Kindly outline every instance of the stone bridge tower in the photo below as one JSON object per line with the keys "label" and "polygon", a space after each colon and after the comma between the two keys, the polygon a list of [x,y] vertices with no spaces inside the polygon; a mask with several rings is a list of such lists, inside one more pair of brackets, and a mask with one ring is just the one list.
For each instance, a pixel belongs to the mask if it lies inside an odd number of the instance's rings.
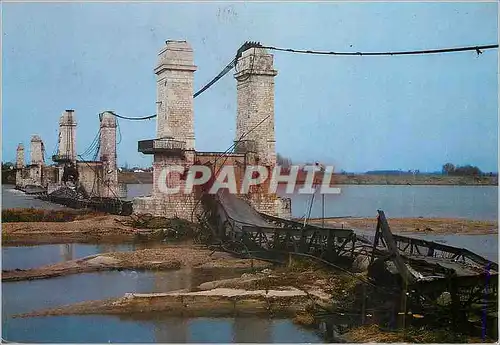
{"label": "stone bridge tower", "polygon": [[167,174],[166,169],[175,165],[188,168],[194,163],[195,151],[193,96],[194,92],[193,85],[195,67],[192,47],[185,41],[168,40],[166,45],[159,53],[158,64],[154,71],[157,76],[157,128],[156,139],[140,141],[138,145],[139,151],[145,154],[153,154],[153,188],[151,197],[134,199],[134,213],[149,213],[169,217],[178,217],[190,220],[193,214],[193,209],[197,203],[194,195],[186,195],[182,193],[170,194],[165,194],[165,186],[172,187],[178,186],[182,188],[185,181],[179,173]]}
{"label": "stone bridge tower", "polygon": [[158,64],[154,71],[157,76],[157,139],[170,138],[185,142],[185,150],[194,150],[195,145],[194,124],[193,80],[196,69],[194,62],[193,51],[189,44],[185,41],[177,41],[169,40],[159,54]]}
{"label": "stone bridge tower", "polygon": [[76,119],[74,115],[74,110],[66,110],[61,116],[59,123],[59,142],[58,157],[62,162],[62,160],[75,163],[76,161]]}
{"label": "stone bridge tower", "polygon": [[30,164],[33,165],[44,165],[44,145],[42,139],[37,135],[33,135],[30,144],[31,144],[30,149]]}
{"label": "stone bridge tower", "polygon": [[236,135],[235,141],[238,141],[243,135],[248,134],[236,146],[236,152],[242,152],[251,151],[256,152],[260,164],[265,166],[274,167],[276,162],[274,116],[274,78],[278,72],[274,69],[273,62],[273,55],[268,53],[264,48],[250,48],[243,52],[236,65],[236,70],[235,77],[237,81],[237,112]]}
{"label": "stone bridge tower", "polygon": [[116,133],[117,123],[116,118],[111,112],[103,112],[100,116],[100,159],[103,165],[103,182],[101,197],[114,198],[118,197],[118,177],[117,164],[116,141]]}
{"label": "stone bridge tower", "polygon": [[31,182],[36,185],[42,185],[43,177],[44,156],[45,152],[44,145],[42,139],[37,135],[33,135],[30,144],[30,160],[29,171]]}
{"label": "stone bridge tower", "polygon": [[[256,156],[256,163],[267,167],[270,176],[276,164],[274,101],[274,79],[278,73],[273,64],[273,55],[268,53],[264,48],[252,47],[243,52],[236,65],[236,72],[234,76],[237,81],[237,114],[235,148],[236,153],[245,153],[254,152]],[[283,199],[274,194],[268,194],[269,179],[265,183],[255,187],[247,196],[251,204],[260,212],[285,218],[291,218],[291,199]]]}
{"label": "stone bridge tower", "polygon": [[16,167],[15,165],[16,171],[16,186],[21,186],[22,184],[23,176],[22,171],[25,166],[24,145],[21,143],[19,143],[16,150]]}

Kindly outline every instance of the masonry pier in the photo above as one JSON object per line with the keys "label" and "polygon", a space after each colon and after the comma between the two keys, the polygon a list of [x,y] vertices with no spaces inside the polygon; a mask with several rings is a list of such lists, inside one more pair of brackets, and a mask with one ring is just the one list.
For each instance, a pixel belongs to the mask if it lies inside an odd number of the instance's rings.
{"label": "masonry pier", "polygon": [[[193,94],[193,81],[195,69],[193,50],[187,42],[169,40],[159,54],[158,64],[155,70],[157,77],[157,138],[138,142],[138,150],[144,154],[153,154],[153,188],[151,196],[133,199],[134,213],[149,213],[156,216],[177,217],[193,221],[203,211],[200,202],[205,190],[195,187],[191,194],[177,193],[167,195],[163,189],[162,185],[177,186],[182,190],[185,185],[185,177],[166,173],[166,169],[174,165],[182,166],[187,171],[193,164],[209,166],[215,178],[226,164],[235,167],[237,188],[241,186],[246,166],[259,164],[272,171],[276,164],[274,121],[274,77],[278,74],[273,65],[273,56],[261,48],[251,48],[243,52],[236,65],[238,72],[236,73],[238,106],[236,124],[236,137],[233,152],[203,152],[195,149]],[[269,193],[269,181],[259,186],[252,186],[248,194],[239,195],[257,209],[267,214],[289,218],[291,214],[290,199],[282,199],[273,193]]]}

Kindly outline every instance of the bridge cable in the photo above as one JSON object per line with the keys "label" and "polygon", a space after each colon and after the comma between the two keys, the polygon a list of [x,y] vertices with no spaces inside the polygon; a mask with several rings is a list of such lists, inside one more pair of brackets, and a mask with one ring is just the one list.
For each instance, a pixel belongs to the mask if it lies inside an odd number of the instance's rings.
{"label": "bridge cable", "polygon": [[385,52],[345,52],[323,51],[306,50],[300,49],[283,48],[271,46],[262,46],[262,48],[271,50],[295,53],[305,54],[326,55],[349,56],[385,56],[408,55],[412,55],[435,54],[456,52],[471,51],[475,51],[478,55],[482,53],[483,50],[494,49],[498,48],[500,46],[497,44],[493,44],[491,45],[469,46],[464,47],[450,48],[435,49],[425,50],[403,51]]}
{"label": "bridge cable", "polygon": [[[238,60],[241,56],[244,51],[250,48],[261,46],[256,42],[245,42],[237,51],[236,56],[225,66],[221,72],[206,84],[198,91],[194,93],[193,98],[195,98],[210,88],[214,84],[228,73],[235,67]],[[116,117],[127,120],[146,120],[151,119],[157,117],[157,114],[141,117],[128,117],[117,114],[112,111],[107,111],[111,114]],[[102,112],[98,115],[102,116]]]}
{"label": "bridge cable", "polygon": [[193,95],[193,98],[195,98],[208,89],[232,69],[235,67],[237,61],[237,57],[235,57],[220,73],[209,82]]}
{"label": "bridge cable", "polygon": [[98,139],[99,141],[100,135],[100,129],[99,129],[96,134],[96,135],[89,146],[81,155],[82,156],[86,156],[89,154],[93,153],[97,144]]}
{"label": "bridge cable", "polygon": [[[193,95],[193,98],[195,98],[207,90],[231,70],[234,68],[237,60],[237,58],[234,58],[220,73]],[[157,114],[141,117],[131,117],[123,116],[111,111],[107,112],[116,117],[127,120],[137,120],[139,121],[152,119],[157,117]],[[98,114],[102,116],[102,113]]]}
{"label": "bridge cable", "polygon": [[[141,117],[128,117],[117,114],[112,111],[106,111],[115,117],[127,120],[146,120],[154,118],[158,115],[157,114]],[[99,113],[100,117],[103,113]]]}
{"label": "bridge cable", "polygon": [[[405,51],[381,52],[345,52],[323,51],[319,51],[299,49],[285,48],[270,46],[264,46],[257,42],[245,42],[238,50],[235,58],[215,77],[198,91],[194,93],[193,98],[195,98],[207,90],[230,71],[231,69],[235,68],[238,60],[244,51],[250,48],[261,48],[270,50],[304,54],[325,55],[348,56],[386,56],[409,55],[435,54],[456,52],[471,51],[475,51],[478,55],[482,54],[484,50],[492,49],[496,49],[500,46],[498,44],[471,46],[451,48]],[[115,116],[127,120],[147,120],[157,117],[157,114],[141,117],[128,117],[117,114],[113,112],[108,112]]]}

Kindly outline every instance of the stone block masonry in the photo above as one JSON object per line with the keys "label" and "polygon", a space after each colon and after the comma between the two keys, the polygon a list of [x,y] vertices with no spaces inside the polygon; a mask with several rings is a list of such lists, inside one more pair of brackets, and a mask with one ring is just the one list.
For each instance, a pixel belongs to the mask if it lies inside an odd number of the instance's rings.
{"label": "stone block masonry", "polygon": [[76,129],[77,123],[74,114],[74,110],[65,110],[61,116],[59,123],[59,142],[58,157],[66,159],[74,163],[76,162]]}
{"label": "stone block masonry", "polygon": [[115,198],[119,196],[118,187],[117,153],[116,152],[116,137],[117,121],[115,116],[109,112],[103,112],[100,116],[100,159],[102,163],[103,176],[102,187],[100,193],[102,197],[111,198]]}
{"label": "stone block masonry", "polygon": [[157,138],[172,138],[186,143],[186,149],[191,150],[195,149],[194,121],[193,84],[194,72],[197,68],[194,64],[193,51],[189,44],[185,41],[173,41],[171,40],[166,42],[165,48],[160,51],[158,64],[154,71],[157,76]]}
{"label": "stone block masonry", "polygon": [[44,145],[42,139],[37,135],[33,135],[31,140],[30,163],[32,165],[44,165]]}
{"label": "stone block masonry", "polygon": [[169,40],[159,54],[158,63],[154,71],[157,76],[157,128],[156,139],[169,140],[181,143],[184,147],[181,153],[169,149],[161,148],[155,150],[153,164],[153,188],[151,197],[135,198],[133,202],[134,213],[150,213],[156,216],[173,217],[178,217],[191,220],[195,213],[195,207],[202,207],[194,195],[185,195],[180,193],[168,195],[162,191],[162,182],[170,186],[182,186],[185,182],[176,173],[162,177],[162,172],[167,166],[180,165],[188,169],[194,162],[195,137],[194,132],[193,75],[196,68],[194,64],[193,51],[189,44],[185,41],[179,41]]}
{"label": "stone block masonry", "polygon": [[244,135],[244,140],[249,140],[255,142],[255,150],[261,164],[268,166],[274,166],[276,162],[274,116],[274,78],[278,73],[273,66],[273,56],[262,48],[251,48],[243,52],[237,63],[235,77],[237,81],[237,104],[236,141]]}
{"label": "stone block masonry", "polygon": [[22,169],[23,169],[25,165],[24,146],[22,143],[19,143],[17,147],[16,154],[16,186],[21,186],[23,177],[22,173]]}

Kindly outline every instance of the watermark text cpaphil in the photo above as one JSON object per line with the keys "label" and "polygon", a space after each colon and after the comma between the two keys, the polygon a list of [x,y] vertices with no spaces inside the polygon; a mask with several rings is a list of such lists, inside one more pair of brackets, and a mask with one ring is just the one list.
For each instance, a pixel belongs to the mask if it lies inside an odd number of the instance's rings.
{"label": "watermark text cpaphil", "polygon": [[[284,174],[280,165],[271,169],[265,166],[257,165],[249,165],[244,168],[230,165],[224,165],[215,172],[207,165],[194,165],[187,167],[180,165],[170,165],[161,169],[157,179],[158,188],[164,194],[192,194],[196,186],[204,186],[207,193],[215,194],[222,189],[226,189],[232,194],[248,194],[253,186],[266,186],[269,194],[276,193],[278,185],[285,185],[285,194],[291,194],[295,192],[297,185],[300,185],[297,194],[314,194],[318,189],[321,194],[340,194],[340,188],[332,187],[333,166],[308,165],[304,166],[290,166]],[[298,181],[299,171],[303,171],[300,182]],[[321,181],[314,177],[321,172]]]}

